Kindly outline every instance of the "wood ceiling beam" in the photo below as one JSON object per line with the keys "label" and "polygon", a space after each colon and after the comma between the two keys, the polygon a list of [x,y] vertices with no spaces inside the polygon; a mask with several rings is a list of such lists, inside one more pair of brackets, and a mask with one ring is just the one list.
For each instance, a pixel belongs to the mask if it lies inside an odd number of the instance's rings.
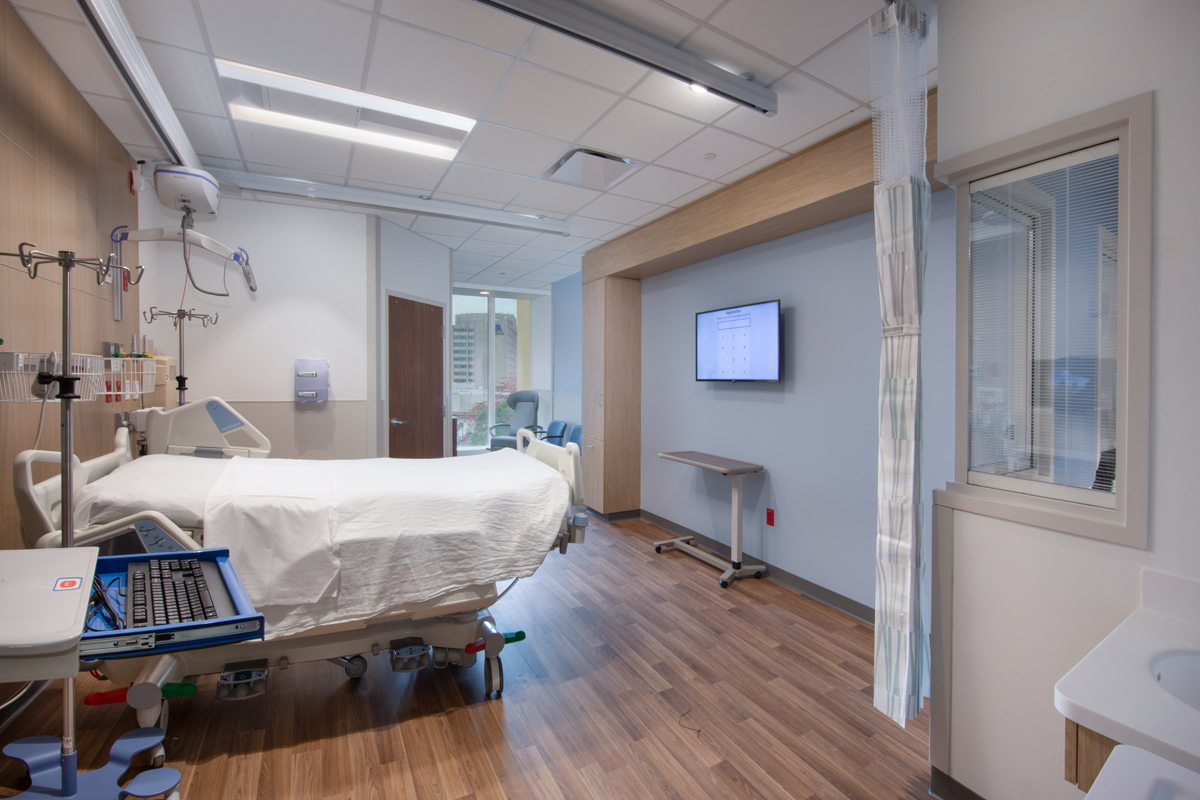
{"label": "wood ceiling beam", "polygon": [[[642,279],[872,210],[873,204],[873,131],[869,120],[824,141],[590,251],[583,255],[582,276],[584,284],[605,277]],[[937,90],[929,92],[927,119],[927,175],[935,190],[945,186],[932,178],[937,158]]]}

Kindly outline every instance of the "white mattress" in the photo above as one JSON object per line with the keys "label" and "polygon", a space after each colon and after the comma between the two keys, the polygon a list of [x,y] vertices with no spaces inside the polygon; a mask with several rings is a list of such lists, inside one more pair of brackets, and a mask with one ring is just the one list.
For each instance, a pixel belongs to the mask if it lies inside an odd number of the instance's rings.
{"label": "white mattress", "polygon": [[[268,639],[293,634],[322,625],[365,619],[408,603],[424,601],[466,586],[532,575],[551,548],[569,506],[569,486],[557,470],[511,449],[476,456],[428,460],[378,459],[331,461],[237,458],[216,463],[190,457],[148,456],[124,466],[87,488],[91,524],[152,507],[178,522],[167,507],[186,515],[194,514],[197,493],[204,491],[201,519],[207,547],[225,547],[252,602],[266,618]],[[126,500],[140,495],[141,503],[131,510]],[[152,458],[159,463],[129,469]]]}
{"label": "white mattress", "polygon": [[76,490],[74,504],[75,523],[78,529],[102,524],[147,510],[159,511],[182,528],[196,529],[202,527],[205,502],[211,489],[230,462],[229,460],[170,455],[147,455],[123,465],[111,473]]}

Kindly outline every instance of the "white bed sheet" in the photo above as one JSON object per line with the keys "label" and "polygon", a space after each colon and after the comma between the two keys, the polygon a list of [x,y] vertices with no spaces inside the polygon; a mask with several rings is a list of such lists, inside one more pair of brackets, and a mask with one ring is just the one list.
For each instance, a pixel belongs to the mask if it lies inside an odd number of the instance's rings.
{"label": "white bed sheet", "polygon": [[322,625],[366,619],[407,604],[425,601],[462,587],[533,575],[551,548],[569,506],[569,487],[558,471],[532,458],[508,449],[476,456],[427,460],[379,459],[332,461],[236,458],[219,462],[215,475],[177,477],[167,474],[207,459],[166,456],[139,458],[92,485],[120,476],[133,477],[129,467],[152,458],[172,460],[135,474],[140,484],[140,506],[112,509],[112,497],[138,494],[138,487],[116,487],[120,478],[101,488],[107,502],[92,502],[91,511],[115,518],[150,507],[162,511],[163,500],[149,501],[162,489],[189,497],[184,505],[194,506],[197,489],[206,487],[201,517],[206,547],[225,547],[256,609],[266,617],[268,639],[291,635]]}
{"label": "white bed sheet", "polygon": [[143,456],[123,465],[109,474],[75,490],[74,516],[77,529],[103,524],[147,510],[159,511],[181,527],[193,529],[202,527],[205,502],[213,486],[229,464],[229,460],[158,454]]}

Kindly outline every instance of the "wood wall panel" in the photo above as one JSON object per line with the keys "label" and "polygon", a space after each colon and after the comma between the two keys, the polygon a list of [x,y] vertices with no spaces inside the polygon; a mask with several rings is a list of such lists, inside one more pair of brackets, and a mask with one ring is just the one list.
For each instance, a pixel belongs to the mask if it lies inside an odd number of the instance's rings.
{"label": "wood wall panel", "polygon": [[[0,0],[0,252],[14,252],[21,241],[33,242],[46,253],[69,249],[81,257],[105,256],[110,250],[109,233],[117,224],[137,225],[137,203],[128,190],[128,174],[135,164],[39,44],[7,1]],[[38,279],[32,281],[14,258],[0,258],[0,351],[61,352],[62,269],[55,265],[42,266]],[[93,271],[77,267],[72,274],[72,335],[74,352],[99,354],[101,341],[128,342],[139,329],[137,287],[124,297],[124,321],[113,321],[111,285],[98,286]],[[33,446],[41,405],[37,402],[0,404],[0,549],[22,547],[15,504],[11,492],[14,455]],[[140,407],[140,401],[74,403],[75,453],[85,460],[111,450],[115,428],[114,413]],[[47,404],[39,450],[59,449],[60,404]],[[126,247],[124,263],[136,264],[137,248]],[[39,467],[35,477],[47,477],[57,471],[50,465]]]}

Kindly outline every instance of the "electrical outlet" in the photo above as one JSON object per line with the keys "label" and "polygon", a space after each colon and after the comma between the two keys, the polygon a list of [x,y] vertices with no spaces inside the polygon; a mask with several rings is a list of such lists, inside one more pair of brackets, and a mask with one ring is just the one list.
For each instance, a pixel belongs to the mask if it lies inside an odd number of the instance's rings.
{"label": "electrical outlet", "polygon": [[773,527],[775,523],[775,513],[774,509],[768,508],[766,511],[766,524]]}

